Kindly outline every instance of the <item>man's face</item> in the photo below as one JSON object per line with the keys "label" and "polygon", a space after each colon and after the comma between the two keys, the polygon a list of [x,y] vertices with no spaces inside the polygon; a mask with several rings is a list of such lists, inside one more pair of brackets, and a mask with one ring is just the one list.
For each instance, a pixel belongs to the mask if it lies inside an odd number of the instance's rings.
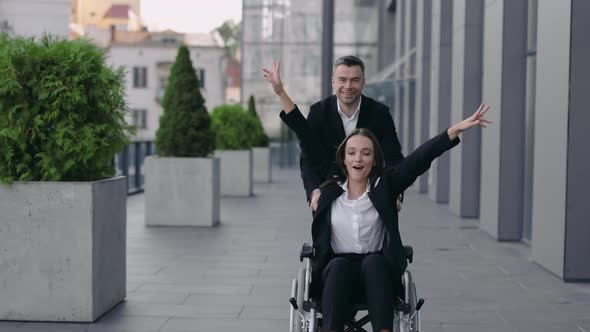
{"label": "man's face", "polygon": [[332,84],[334,92],[340,102],[345,105],[353,105],[358,101],[362,92],[365,82],[363,73],[360,66],[356,66],[338,65],[335,70],[332,80]]}

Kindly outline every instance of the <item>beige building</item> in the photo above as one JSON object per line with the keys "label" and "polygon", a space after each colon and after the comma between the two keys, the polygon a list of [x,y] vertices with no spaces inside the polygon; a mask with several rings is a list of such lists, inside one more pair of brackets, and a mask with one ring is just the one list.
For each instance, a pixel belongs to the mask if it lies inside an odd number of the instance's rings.
{"label": "beige building", "polygon": [[[119,26],[131,23],[134,25],[138,22],[141,15],[140,6],[140,0],[71,0],[72,4],[71,22],[77,25],[84,27],[92,25],[105,29],[113,25]],[[134,31],[140,30],[142,26],[138,25]]]}
{"label": "beige building", "polygon": [[109,61],[116,67],[124,66],[126,70],[126,90],[127,100],[130,110],[127,121],[139,130],[134,140],[141,141],[152,141],[155,137],[155,133],[159,125],[159,118],[163,111],[160,104],[166,88],[171,67],[175,60],[179,45],[184,44],[188,46],[193,64],[201,84],[201,92],[205,100],[208,111],[225,102],[226,85],[225,50],[211,34],[183,34],[168,30],[161,32],[144,32],[114,31],[113,39],[108,48]]}

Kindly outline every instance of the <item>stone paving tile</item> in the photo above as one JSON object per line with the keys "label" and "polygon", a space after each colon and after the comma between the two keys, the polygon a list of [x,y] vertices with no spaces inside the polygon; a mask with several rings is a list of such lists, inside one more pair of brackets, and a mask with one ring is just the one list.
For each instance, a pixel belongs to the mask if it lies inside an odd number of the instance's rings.
{"label": "stone paving tile", "polygon": [[126,303],[147,303],[170,304],[183,304],[190,295],[190,293],[182,293],[160,292],[128,292],[126,299]]}
{"label": "stone paving tile", "polygon": [[0,321],[0,332],[62,332],[82,332],[87,330],[90,324],[82,323],[64,323],[42,322],[6,322]]}
{"label": "stone paving tile", "polygon": [[162,317],[176,317],[199,318],[237,318],[244,307],[238,304],[213,304],[209,303],[192,305],[188,304],[167,304],[145,303],[134,303],[126,302],[119,305],[116,310],[109,314],[109,317],[114,316],[139,316]]}
{"label": "stone paving tile", "polygon": [[[127,300],[93,324],[0,322],[0,332],[36,332],[40,331],[103,332],[162,331],[166,332],[231,331],[286,331],[288,327],[288,301],[291,281],[300,266],[298,259],[301,243],[310,241],[311,213],[306,205],[297,170],[276,170],[273,184],[256,184],[256,196],[247,198],[222,198],[221,224],[215,228],[162,227],[144,227],[144,195],[133,195],[128,198]],[[590,332],[590,284],[566,284],[532,261],[530,247],[521,243],[497,242],[478,228],[477,220],[458,218],[450,213],[446,205],[437,204],[410,189],[406,196],[400,219],[400,231],[405,244],[414,246],[415,260],[410,266],[418,287],[419,296],[427,300],[422,310],[423,330],[441,332],[462,331],[563,331]]]}
{"label": "stone paving tile", "polygon": [[262,320],[238,319],[227,320],[225,319],[196,319],[178,318],[174,317],[169,320],[161,330],[164,332],[199,332],[222,331],[260,332],[268,332],[287,331],[289,323],[287,315],[287,319],[281,320],[270,320],[266,319]]}
{"label": "stone paving tile", "polygon": [[274,294],[250,295],[228,295],[196,294],[191,294],[187,299],[184,304],[188,305],[207,304],[230,304],[239,303],[245,305],[274,306],[284,307],[288,308],[288,296],[277,296]]}
{"label": "stone paving tile", "polygon": [[[147,314],[146,315],[128,316],[121,313],[120,309],[116,308],[98,320],[93,325],[93,327],[98,326],[107,329],[115,330],[119,329],[133,331],[160,330],[169,319],[169,316],[151,316]],[[123,307],[124,303],[119,305]],[[92,328],[88,328],[91,332]]]}

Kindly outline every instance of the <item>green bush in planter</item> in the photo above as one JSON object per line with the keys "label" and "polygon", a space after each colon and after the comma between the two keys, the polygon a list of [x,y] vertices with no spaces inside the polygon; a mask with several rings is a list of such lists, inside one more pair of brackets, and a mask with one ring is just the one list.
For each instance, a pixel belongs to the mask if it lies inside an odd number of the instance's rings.
{"label": "green bush in planter", "polygon": [[256,138],[258,126],[256,120],[249,114],[238,104],[229,105],[225,104],[219,106],[214,109],[211,115],[212,121],[212,127],[216,134],[216,148],[220,150],[236,150],[251,149]]}
{"label": "green bush in planter", "polygon": [[205,106],[205,101],[200,92],[200,84],[191,60],[189,51],[186,46],[180,46],[176,59],[172,67],[167,87],[162,102],[163,114],[160,118],[160,126],[156,133],[156,138],[155,142],[158,155],[163,156],[192,157],[207,157],[212,153],[215,147],[215,132],[211,130],[211,120]]}
{"label": "green bush in planter", "polygon": [[265,132],[259,117],[257,113],[255,103],[254,95],[250,95],[248,103],[248,113],[256,119],[257,125],[256,136],[253,143],[253,147],[269,147],[269,139]]}
{"label": "green bush in planter", "polygon": [[10,38],[5,34],[0,36],[0,180],[5,183],[16,181],[91,181],[115,175],[113,156],[129,142],[128,138],[134,131],[125,121],[124,117],[128,110],[125,101],[124,70],[116,70],[105,64],[105,56],[102,50],[85,40],[68,41],[46,35],[38,40],[31,38]]}

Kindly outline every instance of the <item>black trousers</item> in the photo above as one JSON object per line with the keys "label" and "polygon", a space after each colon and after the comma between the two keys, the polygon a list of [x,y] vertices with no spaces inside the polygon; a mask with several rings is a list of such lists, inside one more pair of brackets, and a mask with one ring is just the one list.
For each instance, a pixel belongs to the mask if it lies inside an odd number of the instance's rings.
{"label": "black trousers", "polygon": [[323,286],[322,297],[323,331],[343,331],[345,320],[353,317],[353,304],[358,303],[367,303],[372,326],[374,331],[385,329],[393,330],[393,306],[394,300],[393,273],[385,257],[380,253],[371,253],[369,254],[337,254],[326,266],[322,272],[322,282]]}

